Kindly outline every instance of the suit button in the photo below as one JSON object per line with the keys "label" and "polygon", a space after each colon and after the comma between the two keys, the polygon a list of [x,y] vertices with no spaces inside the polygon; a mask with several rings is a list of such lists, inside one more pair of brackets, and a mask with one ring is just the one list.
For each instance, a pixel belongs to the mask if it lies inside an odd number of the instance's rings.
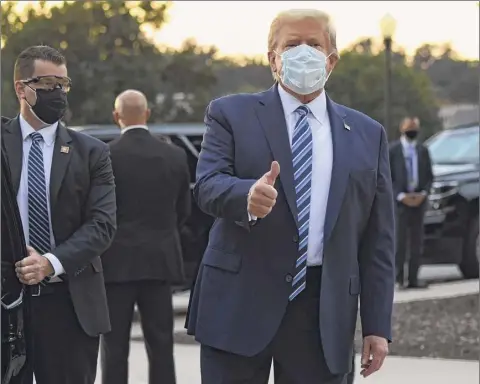
{"label": "suit button", "polygon": [[294,235],[293,237],[293,241],[294,243],[298,243],[299,239],[299,236],[298,235]]}
{"label": "suit button", "polygon": [[293,275],[288,274],[285,276],[285,280],[287,283],[291,283],[293,279],[292,276]]}

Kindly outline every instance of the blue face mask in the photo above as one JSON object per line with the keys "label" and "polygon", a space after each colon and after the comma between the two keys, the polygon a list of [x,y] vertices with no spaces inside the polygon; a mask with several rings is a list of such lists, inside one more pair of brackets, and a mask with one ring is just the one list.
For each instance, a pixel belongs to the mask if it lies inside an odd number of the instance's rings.
{"label": "blue face mask", "polygon": [[284,85],[295,93],[302,95],[307,95],[317,91],[323,88],[331,72],[327,74],[327,60],[331,54],[327,56],[321,51],[306,44],[302,44],[293,48],[289,49],[281,54],[282,66],[280,77]]}

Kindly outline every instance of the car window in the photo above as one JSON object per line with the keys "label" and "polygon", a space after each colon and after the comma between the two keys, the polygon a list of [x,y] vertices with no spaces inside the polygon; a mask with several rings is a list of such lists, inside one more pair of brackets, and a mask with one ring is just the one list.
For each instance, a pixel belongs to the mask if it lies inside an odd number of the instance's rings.
{"label": "car window", "polygon": [[172,143],[184,149],[187,155],[187,161],[188,161],[191,183],[194,183],[195,181],[196,168],[198,159],[198,153],[199,153],[202,140],[202,136],[190,135],[171,135],[170,138]]}
{"label": "car window", "polygon": [[433,163],[438,164],[479,163],[480,137],[480,132],[479,127],[472,127],[474,128],[443,131],[435,136],[426,143],[428,147],[430,154]]}

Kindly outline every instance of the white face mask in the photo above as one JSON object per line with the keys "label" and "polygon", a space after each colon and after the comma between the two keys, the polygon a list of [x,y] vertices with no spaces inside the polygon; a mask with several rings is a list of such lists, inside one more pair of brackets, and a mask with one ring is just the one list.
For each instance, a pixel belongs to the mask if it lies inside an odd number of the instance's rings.
{"label": "white face mask", "polygon": [[329,77],[331,72],[327,74],[327,60],[331,54],[327,56],[322,52],[317,49],[305,44],[289,49],[281,54],[275,53],[281,56],[282,66],[280,77],[284,85],[294,92],[301,95],[307,95],[317,91],[323,88]]}

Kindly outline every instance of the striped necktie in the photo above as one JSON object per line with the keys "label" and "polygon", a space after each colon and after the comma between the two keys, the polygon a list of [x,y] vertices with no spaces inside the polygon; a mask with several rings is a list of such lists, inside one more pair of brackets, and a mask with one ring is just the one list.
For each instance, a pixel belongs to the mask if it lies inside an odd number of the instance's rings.
{"label": "striped necktie", "polygon": [[412,193],[415,189],[415,180],[414,169],[415,153],[415,149],[413,145],[408,145],[407,163],[408,185],[408,191]]}
{"label": "striped necktie", "polygon": [[30,149],[28,160],[28,193],[29,241],[30,245],[42,255],[51,251],[50,224],[47,202],[47,195],[43,157],[43,152],[40,144],[43,140],[42,134],[35,132],[30,135],[32,141],[32,145]]}
{"label": "striped necktie", "polygon": [[305,289],[306,285],[307,254],[308,246],[308,239],[310,208],[311,180],[312,174],[312,135],[308,120],[309,108],[303,105],[295,110],[300,116],[296,124],[293,132],[292,147],[292,152],[295,190],[298,215],[299,237],[299,257],[296,261],[295,270],[295,276],[292,282],[292,292],[289,297],[290,302]]}

